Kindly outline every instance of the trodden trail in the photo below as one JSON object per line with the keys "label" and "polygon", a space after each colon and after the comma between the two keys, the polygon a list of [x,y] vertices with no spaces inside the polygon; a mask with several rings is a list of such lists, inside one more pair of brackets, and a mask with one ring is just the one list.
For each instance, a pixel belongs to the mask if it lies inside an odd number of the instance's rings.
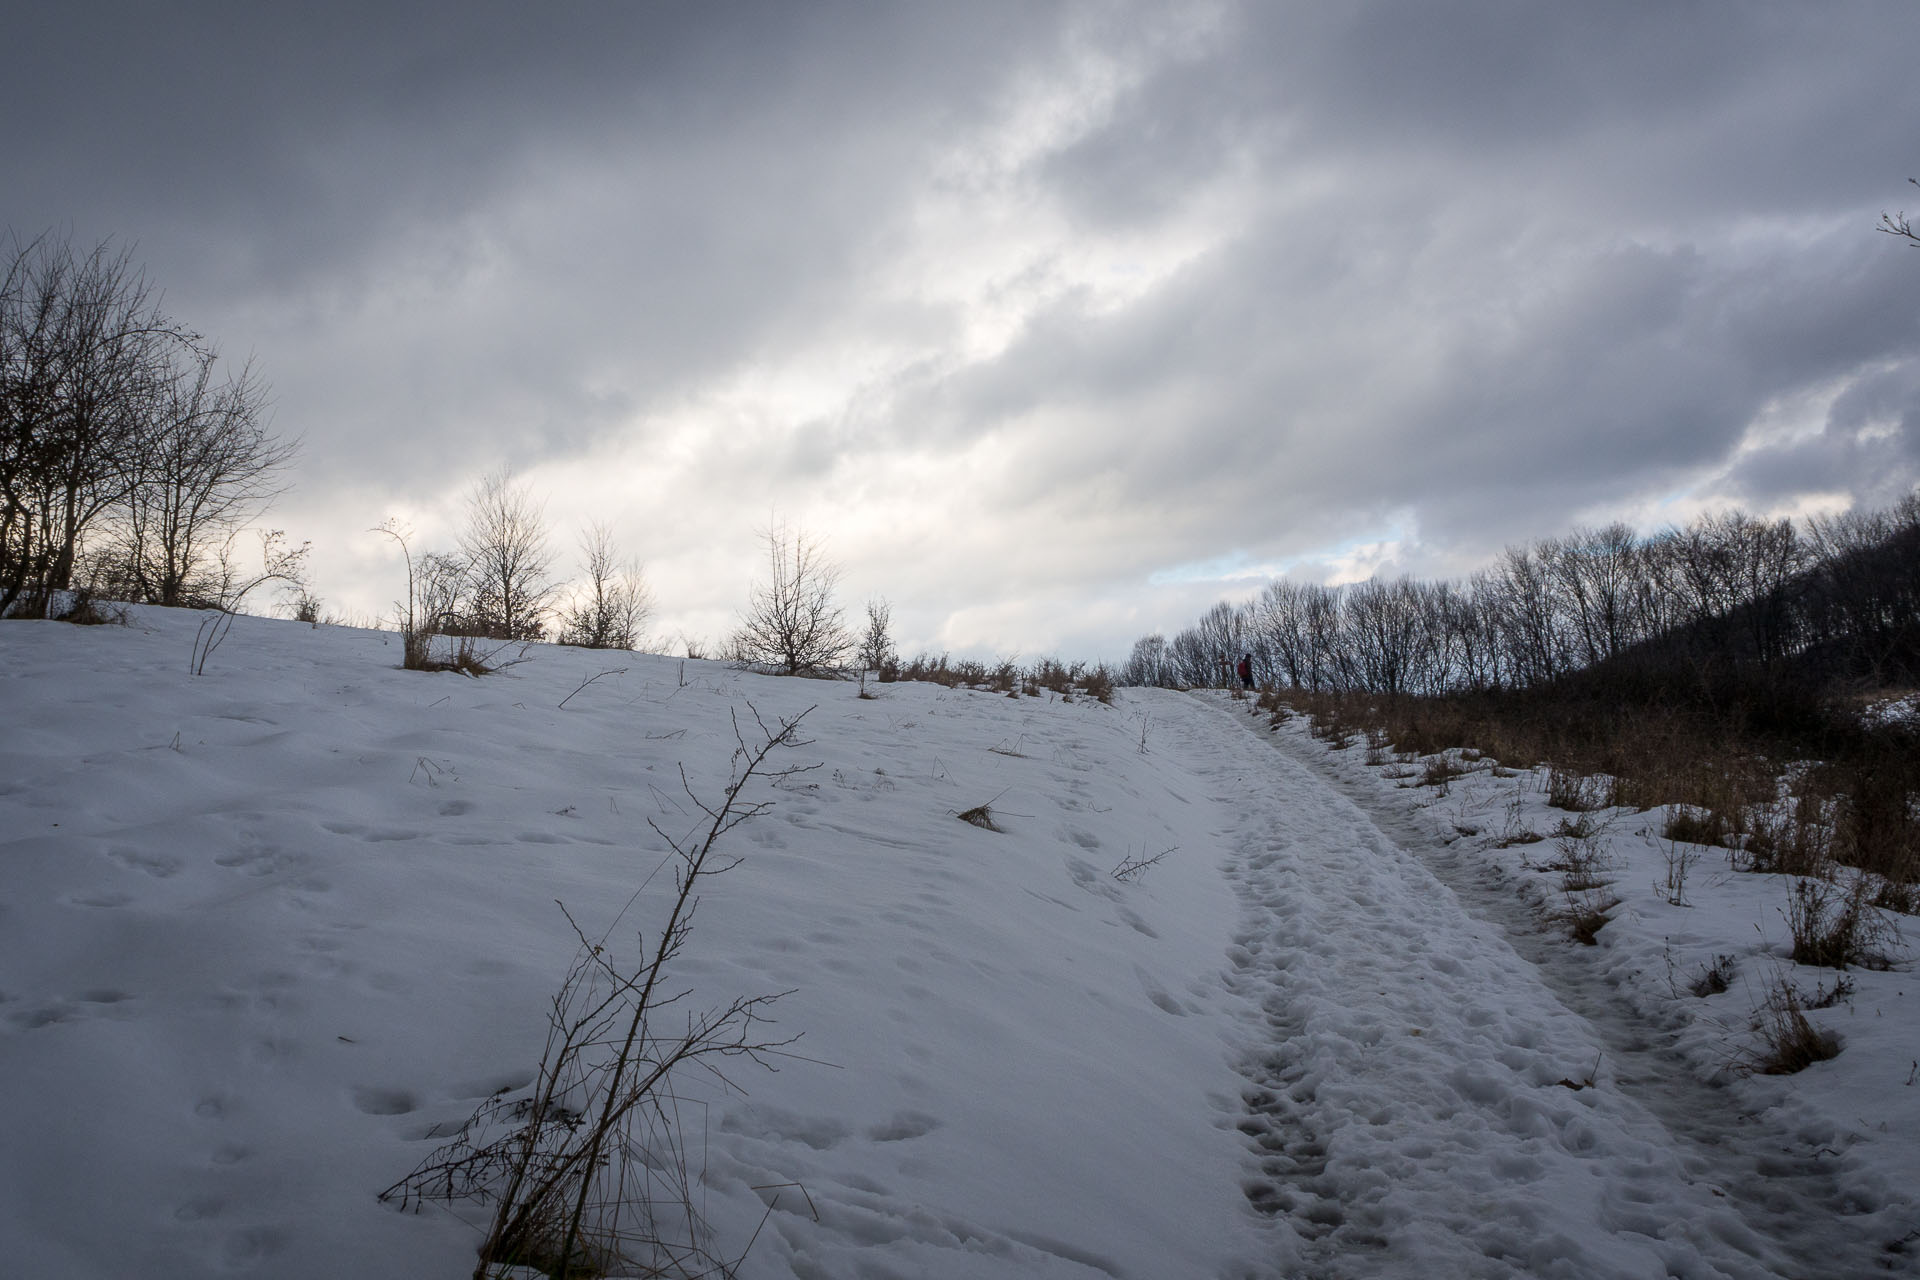
{"label": "trodden trail", "polygon": [[1275,1226],[1274,1255],[1245,1262],[1242,1277],[1788,1277],[1910,1274],[1910,1259],[1890,1252],[1815,1156],[1745,1115],[1730,1091],[1697,1082],[1664,1044],[1661,1029],[1638,1016],[1566,944],[1544,935],[1525,906],[1477,878],[1475,866],[1425,833],[1411,813],[1342,780],[1301,745],[1225,701],[1171,695],[1155,702],[1155,722],[1207,787],[1221,820],[1215,832],[1243,910],[1225,980],[1244,1006],[1239,1068],[1246,1081],[1238,1127],[1251,1146],[1244,1195]]}

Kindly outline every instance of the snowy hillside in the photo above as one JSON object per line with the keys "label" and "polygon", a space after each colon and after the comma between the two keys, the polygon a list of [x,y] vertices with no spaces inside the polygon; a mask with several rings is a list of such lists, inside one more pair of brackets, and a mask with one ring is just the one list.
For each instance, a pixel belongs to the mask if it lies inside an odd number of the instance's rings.
{"label": "snowy hillside", "polygon": [[[465,1277],[489,1212],[474,1203],[406,1212],[377,1200],[496,1092],[528,1089],[545,1045],[548,1007],[577,950],[566,915],[616,948],[657,927],[672,890],[667,840],[698,832],[696,797],[717,802],[734,769],[735,725],[804,718],[789,777],[748,788],[772,808],[724,838],[736,866],[708,883],[675,974],[688,1013],[779,992],[777,1071],[738,1058],[676,1082],[677,1114],[712,1246],[746,1277],[1839,1276],[1909,1268],[1920,1129],[1911,972],[1860,974],[1852,1001],[1813,1015],[1847,1039],[1841,1057],[1782,1081],[1724,1071],[1750,1041],[1738,986],[1714,1003],[1661,997],[1663,954],[1684,970],[1725,950],[1764,960],[1758,881],[1697,878],[1691,909],[1648,901],[1630,827],[1618,830],[1622,909],[1590,950],[1534,928],[1525,851],[1490,839],[1502,820],[1548,822],[1526,776],[1415,791],[1216,695],[1127,690],[1115,706],[896,684],[863,701],[852,685],[758,677],[709,663],[544,647],[486,679],[402,671],[394,635],[241,617],[199,677],[187,674],[199,614],[146,609],[126,628],[8,621],[0,631],[0,1254],[7,1274],[55,1277]],[[957,819],[986,804],[996,830]],[[1116,868],[1167,853],[1124,881]]]}

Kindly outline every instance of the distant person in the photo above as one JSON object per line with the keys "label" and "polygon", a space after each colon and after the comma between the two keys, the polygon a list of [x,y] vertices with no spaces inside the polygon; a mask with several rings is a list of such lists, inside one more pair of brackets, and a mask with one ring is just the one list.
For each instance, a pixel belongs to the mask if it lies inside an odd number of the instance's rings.
{"label": "distant person", "polygon": [[1251,655],[1247,654],[1240,659],[1237,666],[1237,673],[1245,690],[1251,691],[1254,687],[1254,682]]}

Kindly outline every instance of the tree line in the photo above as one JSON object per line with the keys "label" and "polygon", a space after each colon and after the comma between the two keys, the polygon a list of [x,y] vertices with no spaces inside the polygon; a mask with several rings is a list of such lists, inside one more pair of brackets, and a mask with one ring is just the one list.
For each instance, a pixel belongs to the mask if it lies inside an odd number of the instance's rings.
{"label": "tree line", "polygon": [[1221,602],[1170,640],[1158,633],[1137,640],[1122,673],[1125,684],[1186,687],[1215,684],[1238,657],[1250,654],[1260,683],[1316,691],[1400,696],[1537,688],[1595,668],[1646,673],[1685,671],[1693,679],[1805,668],[1876,684],[1920,680],[1920,494],[1919,490],[1892,508],[1791,522],[1727,511],[1644,537],[1622,523],[1507,549],[1495,564],[1461,581],[1373,580],[1339,587],[1276,579],[1249,602]]}
{"label": "tree line", "polygon": [[298,445],[271,434],[267,386],[249,363],[223,364],[217,346],[163,311],[155,291],[127,253],[105,244],[80,252],[66,239],[47,234],[31,241],[9,238],[0,261],[0,615],[47,613],[63,592],[79,587],[118,599],[169,605],[218,602],[236,586],[230,539],[269,504]]}

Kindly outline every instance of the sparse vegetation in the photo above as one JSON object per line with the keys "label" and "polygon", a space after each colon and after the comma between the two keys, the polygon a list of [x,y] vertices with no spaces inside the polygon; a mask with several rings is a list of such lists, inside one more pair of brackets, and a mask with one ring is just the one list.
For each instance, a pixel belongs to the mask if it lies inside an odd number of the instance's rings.
{"label": "sparse vegetation", "polygon": [[1687,906],[1686,888],[1689,875],[1700,855],[1687,843],[1668,839],[1661,848],[1665,871],[1664,878],[1655,886],[1666,902],[1674,906]]}
{"label": "sparse vegetation", "polygon": [[1427,758],[1452,748],[1477,750],[1506,769],[1549,762],[1548,801],[1567,810],[1668,805],[1667,838],[1728,848],[1737,869],[1808,875],[1830,860],[1879,875],[1881,901],[1897,907],[1920,903],[1920,744],[1910,723],[1861,716],[1862,689],[1908,690],[1920,681],[1920,491],[1889,508],[1792,523],[1727,512],[1645,538],[1620,525],[1509,549],[1497,566],[1460,583],[1371,582],[1338,589],[1278,580],[1247,606],[1217,606],[1171,641],[1155,634],[1136,644],[1126,679],[1186,688],[1217,683],[1220,662],[1248,649],[1271,685],[1258,705],[1276,715],[1283,705],[1312,716],[1314,734],[1337,748],[1366,732],[1371,760],[1385,761],[1386,747]]}
{"label": "sparse vegetation", "polygon": [[1792,959],[1797,963],[1846,971],[1849,967],[1884,968],[1889,964],[1888,945],[1898,938],[1893,926],[1873,903],[1871,878],[1856,871],[1844,880],[1802,876],[1790,882],[1787,906],[1783,910],[1793,941]]}
{"label": "sparse vegetation", "polygon": [[1144,850],[1138,855],[1130,854],[1115,866],[1110,873],[1112,878],[1123,883],[1131,883],[1138,879],[1172,853],[1177,851],[1177,847],[1170,847],[1148,857]]}
{"label": "sparse vegetation", "polygon": [[297,592],[303,589],[305,562],[310,549],[306,543],[289,548],[281,531],[273,530],[261,533],[262,571],[244,582],[233,583],[229,557],[223,556],[223,586],[217,605],[197,629],[189,668],[194,676],[204,675],[207,662],[230,630],[234,615],[250,593],[267,583],[276,582]]}
{"label": "sparse vegetation", "polygon": [[610,527],[596,521],[580,536],[585,579],[574,601],[561,612],[558,643],[586,648],[630,650],[638,647],[655,603],[638,561],[619,556]]}
{"label": "sparse vegetation", "polygon": [[1571,769],[1556,767],[1549,769],[1547,783],[1547,802],[1550,806],[1576,813],[1590,812],[1606,806],[1601,780],[1583,775]]}
{"label": "sparse vegetation", "polygon": [[1806,1018],[1800,993],[1785,976],[1776,976],[1766,998],[1755,1011],[1752,1026],[1760,1036],[1762,1048],[1744,1064],[1748,1070],[1767,1075],[1795,1074],[1816,1063],[1837,1057],[1841,1050],[1838,1037],[1817,1028]]}
{"label": "sparse vegetation", "polygon": [[[465,580],[465,565],[456,557],[429,552],[416,561],[409,545],[409,532],[399,521],[391,519],[371,531],[391,538],[400,546],[407,571],[407,591],[405,601],[396,603],[396,621],[402,639],[402,669],[430,672],[451,671],[475,677],[487,675],[498,669],[494,660],[510,641],[484,647],[472,634],[454,634]],[[435,639],[446,639],[437,653]]]}
{"label": "sparse vegetation", "polygon": [[769,580],[754,585],[748,607],[729,643],[730,656],[738,664],[767,667],[789,676],[839,677],[857,645],[843,624],[843,612],[834,600],[840,573],[816,540],[777,521],[761,533],[768,557]]}
{"label": "sparse vegetation", "polygon": [[[465,522],[459,538],[460,558],[465,570],[458,606],[446,610],[448,632],[494,640],[527,641],[542,639],[557,587],[551,576],[552,556],[543,511],[524,485],[516,484],[510,472],[501,468],[479,479],[466,499]],[[610,564],[604,576],[614,577]]]}
{"label": "sparse vegetation", "polygon": [[1042,697],[1049,693],[1069,701],[1078,693],[1110,706],[1116,689],[1112,672],[1103,664],[1067,663],[1045,658],[1025,670],[1012,658],[1003,659],[991,666],[974,659],[954,659],[945,653],[937,655],[922,654],[905,661],[897,661],[880,673],[882,681],[921,681],[944,686],[1019,696]]}
{"label": "sparse vegetation", "polygon": [[768,767],[773,752],[806,745],[797,735],[805,712],[770,729],[753,713],[759,740],[749,743],[735,717],[738,768],[719,801],[702,800],[682,776],[683,790],[704,818],[694,833],[677,838],[648,823],[669,846],[675,889],[644,950],[624,963],[611,939],[621,917],[592,937],[568,916],[579,943],[578,953],[551,1005],[546,1048],[533,1084],[523,1095],[500,1093],[486,1100],[454,1137],[381,1195],[399,1202],[481,1200],[495,1205],[475,1280],[539,1271],[556,1280],[605,1275],[636,1266],[647,1276],[729,1275],[736,1262],[719,1256],[698,1211],[699,1157],[681,1127],[674,1081],[685,1068],[698,1065],[726,1086],[720,1067],[730,1058],[765,1065],[795,1038],[769,1035],[767,1013],[780,994],[747,997],[693,1016],[674,1012],[685,995],[671,974],[690,937],[698,897],[706,882],[736,865],[717,852],[726,834],[772,807],[744,796],[756,777],[775,784],[815,766]]}
{"label": "sparse vegetation", "polygon": [[10,237],[0,262],[0,616],[52,617],[69,592],[138,603],[217,606],[222,598],[215,563],[216,550],[268,508],[298,447],[270,434],[267,386],[251,364],[222,371],[218,348],[161,310],[157,292],[127,253],[104,242],[85,252],[52,233],[27,241]]}
{"label": "sparse vegetation", "polygon": [[884,679],[894,678],[888,673],[897,671],[898,656],[891,633],[892,617],[891,603],[883,597],[876,596],[868,600],[865,607],[866,627],[859,648],[859,658],[863,675],[869,670]]}
{"label": "sparse vegetation", "polygon": [[1715,956],[1712,963],[1703,967],[1701,972],[1689,982],[1688,989],[1695,997],[1704,998],[1728,991],[1737,970],[1737,965],[1734,956],[1721,954]]}
{"label": "sparse vegetation", "polygon": [[987,802],[954,814],[959,820],[986,830],[998,832],[1004,830],[995,820],[991,806],[992,802]]}

